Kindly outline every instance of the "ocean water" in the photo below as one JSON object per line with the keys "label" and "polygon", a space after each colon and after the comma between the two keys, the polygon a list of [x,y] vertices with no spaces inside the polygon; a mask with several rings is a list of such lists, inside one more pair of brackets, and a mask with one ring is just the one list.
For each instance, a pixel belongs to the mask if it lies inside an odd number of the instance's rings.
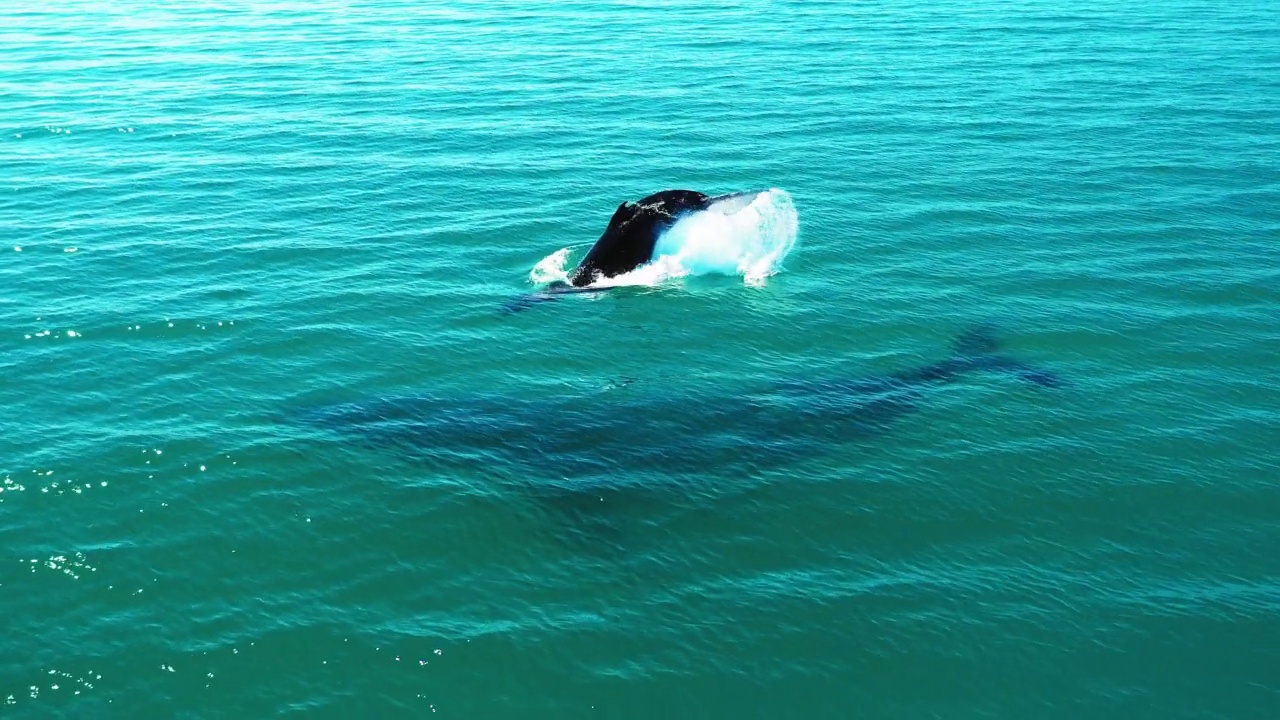
{"label": "ocean water", "polygon": [[[521,2],[8,0],[0,15],[0,718],[507,718],[1280,718],[1280,8],[1275,2],[801,1]],[[774,188],[795,209],[795,234],[762,265],[709,262],[505,314],[502,307],[573,264],[621,203],[667,187],[718,193]],[[742,230],[729,247],[779,249]]]}

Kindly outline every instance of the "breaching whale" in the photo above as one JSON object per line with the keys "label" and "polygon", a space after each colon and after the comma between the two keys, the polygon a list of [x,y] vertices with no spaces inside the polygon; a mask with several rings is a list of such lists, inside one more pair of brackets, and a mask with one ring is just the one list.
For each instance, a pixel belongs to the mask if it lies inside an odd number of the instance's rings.
{"label": "breaching whale", "polygon": [[657,192],[635,201],[622,202],[616,209],[602,234],[565,280],[554,282],[534,293],[515,298],[504,306],[508,312],[516,312],[567,293],[600,291],[605,288],[594,285],[600,281],[616,277],[635,270],[654,259],[655,249],[664,232],[671,229],[679,220],[701,211],[711,211],[731,215],[750,205],[763,191],[740,192],[714,196],[688,189],[671,189]]}

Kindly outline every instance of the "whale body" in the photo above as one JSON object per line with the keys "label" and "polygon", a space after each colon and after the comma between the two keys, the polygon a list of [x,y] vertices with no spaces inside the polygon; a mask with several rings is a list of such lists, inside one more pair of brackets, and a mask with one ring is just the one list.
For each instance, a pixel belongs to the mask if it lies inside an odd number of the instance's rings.
{"label": "whale body", "polygon": [[756,194],[746,193],[712,198],[700,192],[689,190],[676,189],[657,192],[635,202],[625,202],[619,205],[603,233],[570,275],[569,284],[575,287],[584,287],[602,278],[614,277],[633,270],[650,261],[661,233],[668,229],[681,217],[689,213],[709,209],[714,203],[736,197]]}
{"label": "whale body", "polygon": [[620,393],[569,394],[535,398],[514,394],[428,392],[299,409],[292,419],[346,442],[389,450],[437,470],[491,473],[495,465],[513,471],[517,488],[577,517],[581,508],[598,508],[598,499],[698,485],[707,474],[746,474],[803,461],[846,443],[857,442],[886,433],[897,421],[927,404],[934,391],[976,374],[990,373],[1014,378],[1034,388],[1057,388],[1062,381],[1051,371],[1002,352],[992,330],[980,326],[957,337],[948,355],[934,362],[884,375],[825,378],[778,378],[753,392],[679,392],[667,387],[652,393],[639,386]]}
{"label": "whale body", "polygon": [[606,289],[595,284],[631,272],[653,260],[660,238],[680,220],[698,212],[711,211],[731,215],[749,206],[763,191],[742,192],[713,196],[687,189],[671,189],[657,192],[635,201],[622,202],[616,209],[602,234],[564,281],[556,281],[535,293],[516,298],[504,307],[509,312],[515,312],[564,294],[578,292],[595,292]]}

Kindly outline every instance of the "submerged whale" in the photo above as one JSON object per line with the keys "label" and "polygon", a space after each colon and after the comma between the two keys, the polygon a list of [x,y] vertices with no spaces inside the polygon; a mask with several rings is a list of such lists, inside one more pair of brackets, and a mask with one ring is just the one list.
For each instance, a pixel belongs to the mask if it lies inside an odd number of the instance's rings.
{"label": "submerged whale", "polygon": [[1054,373],[1001,352],[993,332],[981,327],[958,336],[947,356],[936,362],[882,376],[777,380],[751,392],[681,391],[666,387],[649,393],[638,383],[621,392],[564,395],[538,398],[496,393],[467,394],[431,393],[309,408],[292,417],[326,436],[357,442],[372,450],[388,450],[439,471],[513,478],[519,492],[547,500],[550,506],[574,512],[603,496],[622,497],[704,482],[706,478],[786,466],[887,431],[896,420],[922,406],[934,390],[980,372],[1010,376],[1038,388],[1057,387],[1060,381]]}
{"label": "submerged whale", "polygon": [[680,220],[695,213],[706,211],[732,215],[749,206],[763,191],[751,191],[712,196],[694,190],[671,189],[657,192],[633,202],[623,202],[617,207],[603,233],[564,281],[553,282],[537,292],[519,297],[509,302],[504,308],[509,312],[516,312],[567,293],[596,292],[605,288],[594,285],[600,281],[619,276],[635,270],[653,260],[659,239]]}

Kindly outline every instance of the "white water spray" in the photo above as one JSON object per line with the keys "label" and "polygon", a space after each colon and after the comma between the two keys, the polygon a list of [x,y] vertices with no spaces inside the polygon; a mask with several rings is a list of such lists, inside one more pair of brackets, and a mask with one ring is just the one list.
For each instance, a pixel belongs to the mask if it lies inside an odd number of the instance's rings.
{"label": "white water spray", "polygon": [[568,259],[571,249],[567,247],[556,251],[539,261],[530,272],[530,281],[535,284],[542,285],[557,281],[568,282]]}
{"label": "white water spray", "polygon": [[[798,216],[791,195],[777,188],[751,195],[731,196],[705,209],[682,217],[659,237],[650,262],[628,273],[595,281],[591,287],[634,285],[652,286],[671,279],[706,274],[740,275],[748,285],[759,285],[779,270],[782,262],[795,243],[798,229]],[[531,282],[538,284],[567,280],[573,268],[569,263],[570,248],[562,248],[539,262],[530,273]]]}

